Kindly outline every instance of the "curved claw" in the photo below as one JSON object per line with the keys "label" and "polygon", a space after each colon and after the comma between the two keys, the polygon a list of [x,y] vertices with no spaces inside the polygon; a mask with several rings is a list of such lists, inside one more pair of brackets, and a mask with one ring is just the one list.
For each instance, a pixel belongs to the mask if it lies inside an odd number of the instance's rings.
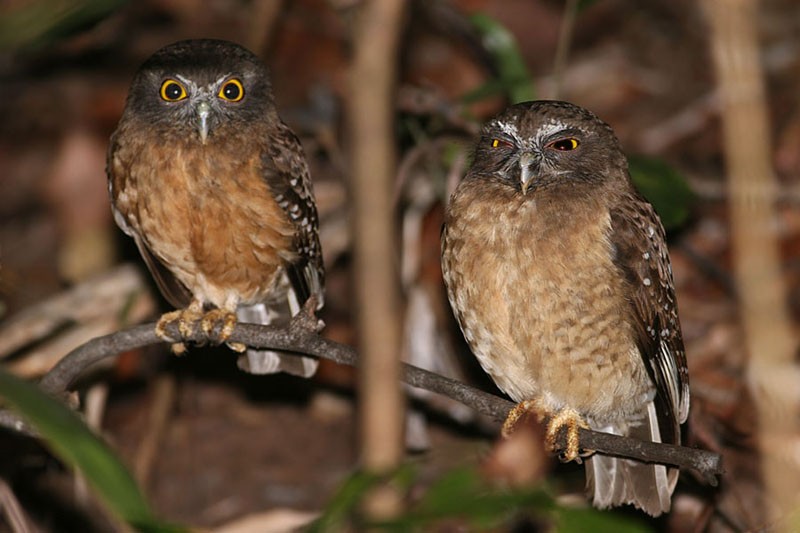
{"label": "curved claw", "polygon": [[[237,323],[237,317],[235,312],[224,309],[213,309],[205,313],[203,311],[203,303],[194,300],[187,308],[166,313],[160,317],[156,325],[155,332],[158,337],[172,344],[172,351],[181,356],[186,350],[185,342],[178,342],[167,333],[172,324],[177,323],[178,330],[182,340],[191,337],[199,321],[200,328],[207,337],[217,344],[225,342],[231,335]],[[241,352],[247,348],[240,343],[230,343],[231,348]]]}
{"label": "curved claw", "polygon": [[[582,416],[576,411],[570,408],[565,408],[560,411],[548,422],[545,439],[546,446],[553,451],[558,451],[559,459],[563,462],[577,461],[580,465],[582,455],[591,455],[592,452],[588,452],[580,448],[579,431],[580,428],[589,429],[589,428]],[[562,428],[566,428],[566,439],[567,445],[565,449],[559,450],[557,440]]]}
{"label": "curved claw", "polygon": [[524,400],[515,406],[508,414],[503,424],[501,432],[502,438],[507,438],[512,434],[520,420],[530,413],[534,414],[540,422],[547,417],[547,412],[542,406],[540,400]]}
{"label": "curved claw", "polygon": [[181,355],[186,352],[186,345],[182,342],[178,342],[166,333],[167,328],[173,323],[177,323],[179,332],[182,337],[189,337],[193,332],[194,326],[198,320],[202,317],[202,303],[194,301],[186,308],[166,313],[161,316],[158,321],[155,328],[155,334],[160,338],[171,343],[171,350],[177,355]]}
{"label": "curved claw", "polygon": [[[213,309],[202,316],[201,329],[209,338],[213,336],[216,343],[220,344],[226,341],[232,333],[237,323],[237,318],[236,313],[222,309]],[[214,332],[218,330],[220,332],[214,336]]]}
{"label": "curved claw", "polygon": [[[580,428],[589,429],[587,424],[579,413],[571,408],[565,408],[552,415],[544,406],[540,399],[521,401],[510,411],[503,425],[501,434],[505,439],[509,436],[523,417],[528,414],[534,414],[540,422],[550,417],[546,427],[545,440],[546,448],[552,452],[557,454],[562,462],[576,461],[580,464],[583,457],[593,454],[595,452],[580,449],[579,432]],[[566,431],[566,448],[562,450],[557,441],[563,427]]]}

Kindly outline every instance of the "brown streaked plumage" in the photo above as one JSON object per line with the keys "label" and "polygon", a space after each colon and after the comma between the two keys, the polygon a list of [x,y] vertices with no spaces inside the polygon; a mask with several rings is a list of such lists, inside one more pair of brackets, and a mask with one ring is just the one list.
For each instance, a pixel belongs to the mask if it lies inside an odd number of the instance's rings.
{"label": "brown streaked plumage", "polygon": [[[159,333],[171,321],[177,320],[184,331],[197,319],[209,331],[222,322],[221,342],[227,338],[236,320],[266,324],[287,320],[313,295],[321,307],[324,274],[318,236],[318,220],[306,161],[299,141],[277,115],[266,70],[254,54],[233,43],[213,40],[182,41],[161,49],[143,64],[133,81],[123,116],[111,139],[107,168],[112,205],[117,223],[134,240],[166,299],[180,311],[164,315],[159,322]],[[239,365],[254,373],[285,371],[309,377],[317,367],[315,359],[284,356],[276,352],[249,350]]]}
{"label": "brown streaked plumage", "polygon": [[[567,460],[578,458],[577,428],[581,426],[647,440],[680,444],[680,425],[687,419],[689,402],[688,375],[663,227],[650,204],[635,191],[628,174],[627,162],[610,127],[588,111],[565,102],[539,101],[514,105],[484,126],[469,172],[451,197],[442,238],[442,265],[450,302],[469,346],[497,385],[519,403],[503,430],[510,430],[522,410],[531,409],[552,419],[548,427],[549,445],[562,426],[568,426]],[[596,507],[632,504],[654,516],[668,511],[678,472],[673,469],[595,454],[587,459],[587,489]]]}

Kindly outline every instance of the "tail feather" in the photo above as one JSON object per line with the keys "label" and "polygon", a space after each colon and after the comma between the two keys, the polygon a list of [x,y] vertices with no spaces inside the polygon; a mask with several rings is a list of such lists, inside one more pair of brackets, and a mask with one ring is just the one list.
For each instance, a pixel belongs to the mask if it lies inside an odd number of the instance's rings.
{"label": "tail feather", "polygon": [[[678,479],[679,470],[661,465],[649,464],[596,454],[586,461],[587,492],[593,499],[594,505],[599,508],[630,504],[653,516],[657,516],[670,510],[671,504],[671,497]],[[647,414],[638,425],[625,428],[612,427],[598,428],[596,430],[662,443],[655,406],[651,401],[647,409]]]}
{"label": "tail feather", "polygon": [[[262,350],[248,349],[245,354],[239,357],[237,364],[242,370],[254,374],[267,374],[283,372],[306,378],[313,376],[318,366],[318,360],[314,358],[304,357],[273,350]],[[268,308],[265,304],[257,304],[252,306],[240,307],[237,311],[238,321],[266,325],[284,322],[299,311],[300,307],[295,297],[288,299],[288,308],[286,313],[279,312],[272,306]]]}

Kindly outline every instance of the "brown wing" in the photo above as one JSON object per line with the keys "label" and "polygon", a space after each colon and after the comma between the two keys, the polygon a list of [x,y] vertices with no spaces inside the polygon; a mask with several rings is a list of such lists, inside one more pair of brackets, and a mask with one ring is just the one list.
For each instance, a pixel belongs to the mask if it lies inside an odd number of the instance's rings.
{"label": "brown wing", "polygon": [[278,119],[276,128],[270,136],[265,150],[262,156],[262,170],[264,178],[279,205],[287,214],[295,229],[293,241],[293,256],[285,257],[287,274],[301,306],[312,295],[316,295],[319,309],[323,304],[324,269],[319,236],[319,221],[308,168],[301,144],[292,131]]}
{"label": "brown wing", "polygon": [[639,349],[657,389],[656,404],[662,438],[665,442],[679,443],[681,424],[687,420],[689,405],[689,392],[688,373],[664,229],[652,206],[638,194],[633,193],[623,199],[611,213],[611,243],[615,252],[615,262],[623,272],[629,283],[630,299],[635,319],[635,332]]}

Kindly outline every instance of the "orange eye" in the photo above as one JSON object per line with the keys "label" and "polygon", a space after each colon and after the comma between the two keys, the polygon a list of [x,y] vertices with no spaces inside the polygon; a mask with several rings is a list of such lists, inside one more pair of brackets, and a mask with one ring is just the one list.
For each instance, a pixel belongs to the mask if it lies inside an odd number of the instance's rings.
{"label": "orange eye", "polygon": [[239,102],[244,96],[244,89],[242,84],[237,78],[233,78],[224,83],[221,87],[217,95],[224,100],[231,102]]}
{"label": "orange eye", "polygon": [[160,90],[160,95],[163,100],[170,102],[178,101],[187,98],[187,92],[182,84],[173,79],[167,79],[162,84]]}
{"label": "orange eye", "polygon": [[571,151],[575,149],[579,146],[578,140],[574,138],[566,138],[552,142],[549,146],[556,150],[561,151]]}

